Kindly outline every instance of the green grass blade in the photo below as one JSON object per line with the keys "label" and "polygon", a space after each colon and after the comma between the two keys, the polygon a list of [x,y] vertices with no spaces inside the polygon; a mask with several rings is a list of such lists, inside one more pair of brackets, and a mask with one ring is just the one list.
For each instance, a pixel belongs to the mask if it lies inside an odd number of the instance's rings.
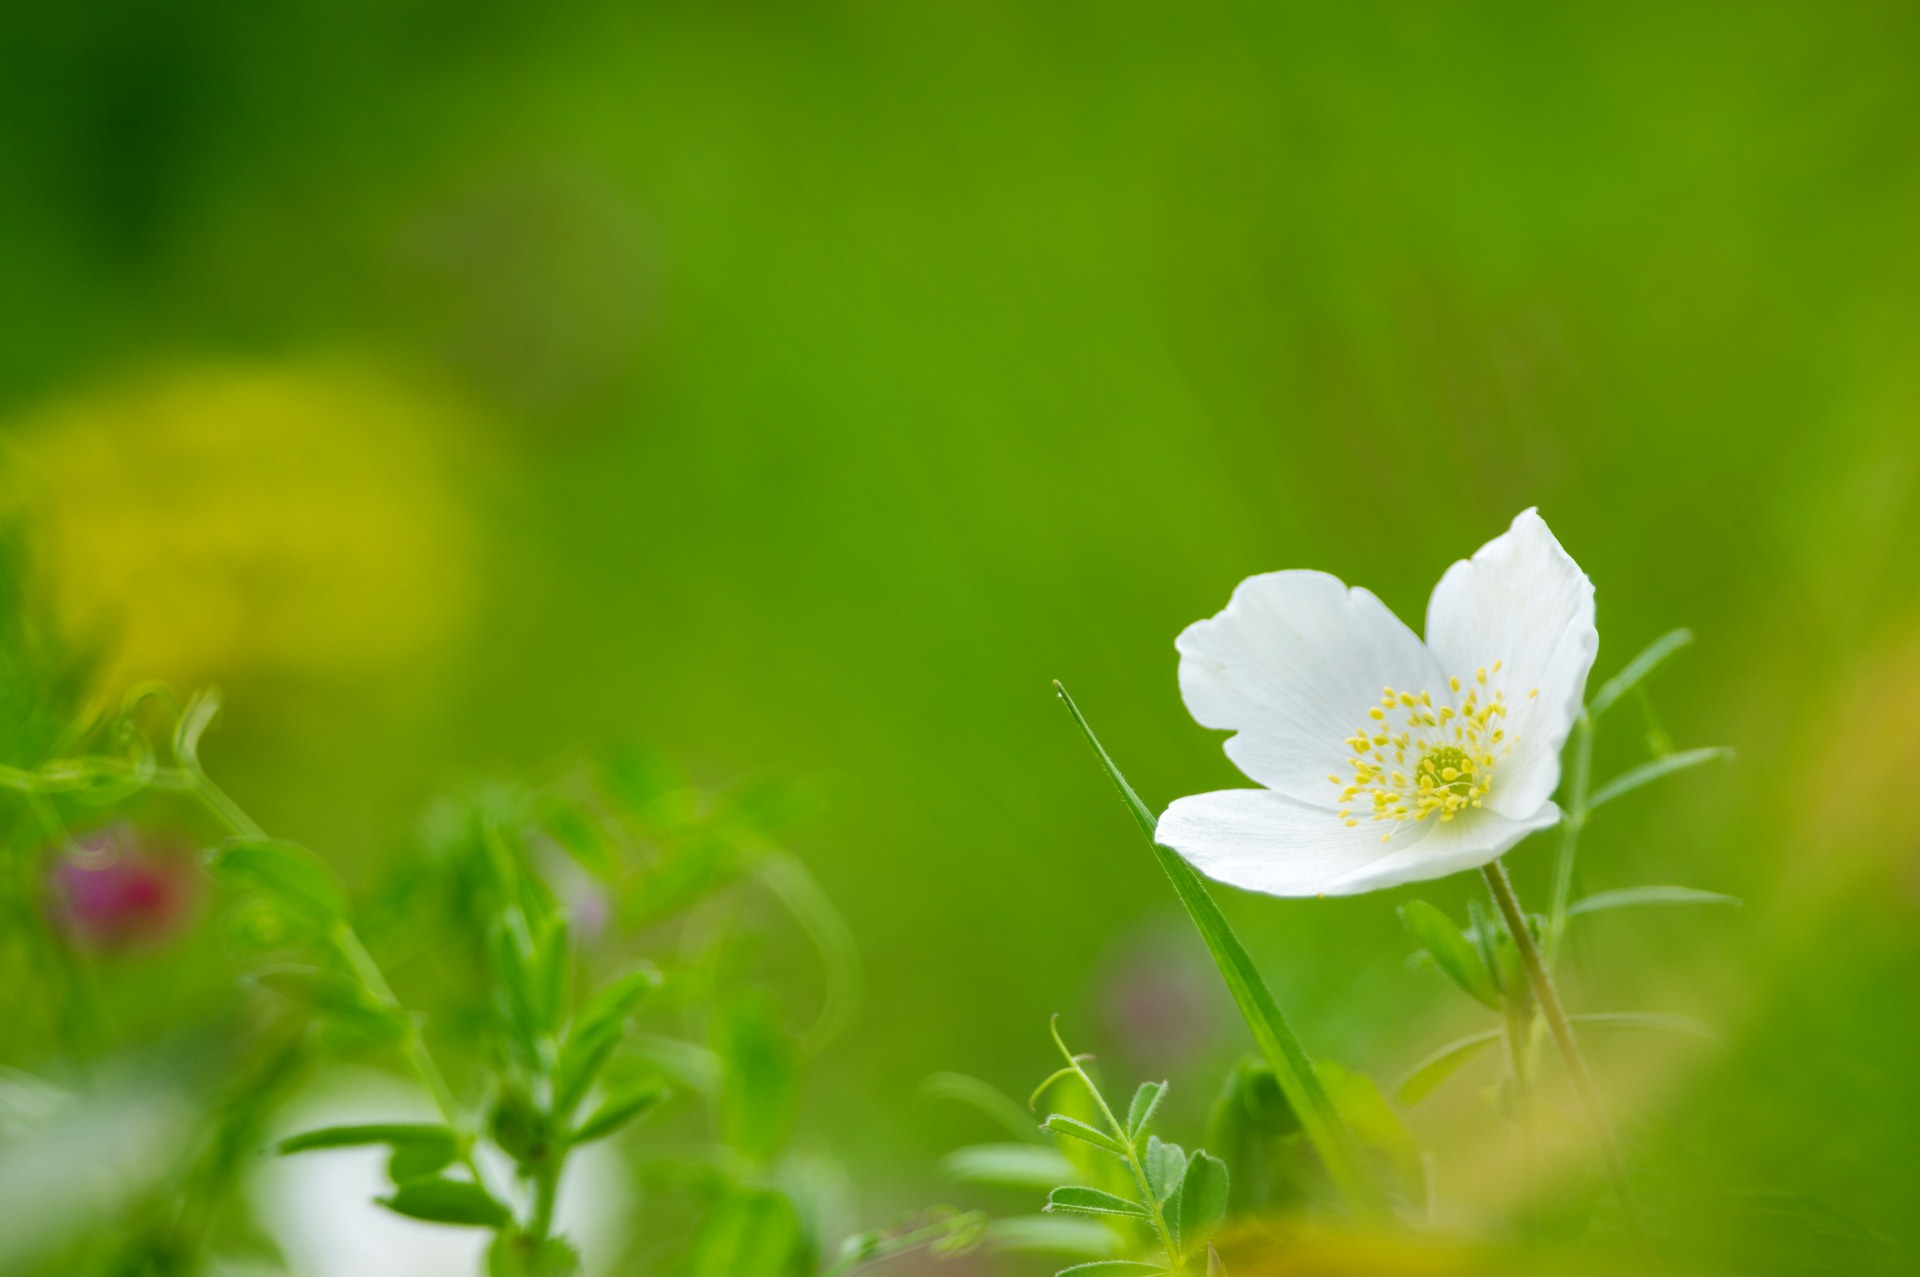
{"label": "green grass blade", "polygon": [[1732,757],[1734,752],[1728,747],[1710,747],[1665,755],[1633,768],[1601,786],[1588,800],[1587,809],[1590,813],[1604,804],[1666,776],[1711,762]]}
{"label": "green grass blade", "polygon": [[1361,1211],[1374,1214],[1384,1209],[1384,1195],[1355,1140],[1316,1076],[1312,1060],[1285,1019],[1274,996],[1206,888],[1200,875],[1179,854],[1154,842],[1156,819],[1125,779],[1062,684],[1055,682],[1056,690],[1141,829],[1213,957],[1242,1016],[1341,1194]]}
{"label": "green grass blade", "polygon": [[1711,1027],[1692,1017],[1673,1013],[1627,1012],[1601,1012],[1570,1015],[1569,1020],[1576,1025],[1583,1027],[1625,1028],[1672,1033],[1696,1038],[1720,1046],[1726,1044]]}
{"label": "green grass blade", "polygon": [[1743,902],[1737,897],[1720,893],[1678,886],[1656,885],[1625,888],[1595,893],[1572,904],[1567,911],[1569,918],[1627,907],[1686,905],[1717,905],[1739,907]]}
{"label": "green grass blade", "polygon": [[1624,695],[1635,687],[1677,651],[1693,642],[1694,637],[1690,629],[1680,628],[1667,633],[1642,650],[1621,672],[1605,683],[1589,702],[1586,712],[1589,717],[1597,719]]}

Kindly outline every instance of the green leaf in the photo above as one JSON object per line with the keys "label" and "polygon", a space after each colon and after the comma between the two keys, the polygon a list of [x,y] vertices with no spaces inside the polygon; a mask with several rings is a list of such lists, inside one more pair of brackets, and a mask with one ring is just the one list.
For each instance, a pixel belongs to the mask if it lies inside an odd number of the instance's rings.
{"label": "green leaf", "polygon": [[1589,702],[1586,711],[1588,717],[1596,719],[1676,652],[1692,642],[1694,637],[1690,629],[1680,628],[1669,632],[1656,640],[1630,661],[1622,671],[1604,684]]}
{"label": "green leaf", "polygon": [[659,988],[663,980],[658,970],[648,963],[627,971],[606,984],[587,1003],[575,1017],[559,1058],[554,1111],[569,1115],[583,1099],[625,1033],[627,1022],[647,996]]}
{"label": "green leaf", "polygon": [[1301,1160],[1287,1154],[1286,1147],[1300,1131],[1299,1120],[1264,1061],[1244,1056],[1228,1073],[1208,1115],[1204,1145],[1234,1169],[1232,1209],[1274,1208],[1280,1205],[1274,1194],[1288,1195],[1305,1188],[1286,1168]]}
{"label": "green leaf", "polygon": [[1433,959],[1442,972],[1461,990],[1490,1008],[1500,1009],[1501,999],[1495,977],[1474,945],[1444,913],[1424,900],[1414,899],[1400,906],[1399,914],[1409,933]]}
{"label": "green leaf", "polygon": [[1229,1192],[1229,1175],[1226,1163],[1202,1150],[1197,1150],[1189,1160],[1179,1191],[1174,1199],[1178,1207],[1176,1220],[1170,1222],[1175,1232],[1178,1245],[1183,1254],[1194,1251],[1210,1239],[1225,1217]]}
{"label": "green leaf", "polygon": [[511,1222],[510,1212],[477,1184],[442,1177],[413,1180],[399,1186],[393,1194],[376,1200],[394,1212],[415,1219],[448,1225],[499,1228]]}
{"label": "green leaf", "polygon": [[444,1149],[450,1158],[458,1153],[459,1138],[451,1128],[437,1124],[363,1124],[334,1126],[314,1129],[281,1140],[276,1146],[277,1153],[288,1155],[310,1151],[374,1145],[385,1145],[395,1149],[410,1148]]}
{"label": "green leaf", "polygon": [[1110,1225],[1095,1219],[1035,1214],[993,1220],[988,1224],[986,1241],[991,1250],[1053,1255],[1075,1258],[1111,1255],[1118,1245],[1118,1237]]}
{"label": "green leaf", "polygon": [[1312,1061],[1285,1019],[1273,995],[1196,872],[1179,854],[1154,842],[1155,817],[1128,784],[1063,686],[1056,680],[1055,689],[1132,814],[1210,952],[1242,1016],[1341,1194],[1371,1215],[1384,1212],[1384,1194],[1357,1145],[1314,1074]]}
{"label": "green leaf", "polygon": [[353,980],[336,972],[300,967],[267,969],[251,977],[251,982],[281,997],[314,1010],[355,1031],[377,1040],[395,1040],[405,1035],[408,1023],[399,1008],[389,1003],[377,1002]]}
{"label": "green leaf", "polygon": [[1725,747],[1710,747],[1668,754],[1633,768],[1603,785],[1590,796],[1587,806],[1589,811],[1666,776],[1707,763],[1733,757],[1733,750]]}
{"label": "green leaf", "polygon": [[748,1189],[736,1193],[722,1204],[709,1219],[696,1244],[691,1267],[692,1277],[799,1277],[812,1271],[812,1257],[803,1226],[791,1202],[782,1193],[769,1189]]}
{"label": "green leaf", "polygon": [[1739,907],[1743,902],[1737,897],[1714,892],[1678,886],[1653,885],[1620,889],[1596,893],[1573,903],[1566,912],[1570,917],[1622,908],[1659,905],[1725,905]]}
{"label": "green leaf", "polygon": [[1125,1144],[1104,1132],[1084,1122],[1059,1114],[1051,1114],[1042,1124],[1043,1128],[1056,1134],[1070,1137],[1085,1142],[1121,1158],[1125,1158],[1128,1150]]}
{"label": "green leaf", "polygon": [[603,985],[587,1002],[575,1018],[571,1033],[588,1034],[603,1031],[608,1027],[620,1027],[636,1012],[641,1004],[665,982],[661,972],[652,963],[642,963],[626,970]]}
{"label": "green leaf", "polygon": [[1387,1154],[1405,1185],[1421,1183],[1420,1149],[1398,1113],[1386,1099],[1375,1080],[1366,1074],[1348,1069],[1332,1060],[1323,1059],[1316,1062],[1316,1068],[1328,1092],[1351,1128],[1366,1146]]}
{"label": "green leaf", "polygon": [[993,1184],[1012,1187],[1044,1190],[1074,1176],[1075,1169],[1070,1161],[1054,1148],[1039,1144],[1000,1143],[969,1146],[950,1151],[940,1162],[945,1175],[960,1182]]}
{"label": "green leaf", "polygon": [[[724,1066],[718,1055],[707,1046],[678,1039],[642,1033],[627,1038],[628,1054],[647,1064],[652,1071],[682,1089],[710,1097],[718,1095],[722,1085]],[[1040,1138],[1033,1130],[1030,1120],[1022,1120],[1023,1131],[1036,1139]]]}
{"label": "green leaf", "polygon": [[1140,1261],[1126,1260],[1097,1260],[1071,1266],[1056,1272],[1055,1277],[1072,1277],[1077,1274],[1083,1277],[1098,1277],[1102,1274],[1111,1274],[1117,1277],[1122,1274],[1135,1274],[1152,1277],[1170,1272],[1164,1266]]}
{"label": "green leaf", "polygon": [[1126,1124],[1130,1140],[1137,1142],[1145,1132],[1166,1094],[1167,1082],[1143,1082],[1136,1091],[1130,1104]]}
{"label": "green leaf", "polygon": [[409,1181],[436,1175],[452,1164],[457,1155],[457,1148],[453,1144],[404,1146],[395,1148],[388,1161],[387,1170],[389,1180],[397,1186]]}
{"label": "green leaf", "polygon": [[665,1099],[668,1093],[666,1086],[658,1080],[651,1079],[619,1089],[606,1099],[595,1112],[582,1123],[570,1139],[573,1144],[585,1144],[612,1134],[628,1123],[645,1114]]}
{"label": "green leaf", "polygon": [[1224,1262],[1220,1257],[1217,1251],[1209,1247],[1208,1254],[1207,1277],[1227,1277],[1227,1272]]}
{"label": "green leaf", "polygon": [[1395,1096],[1402,1105],[1410,1107],[1424,1100],[1483,1050],[1501,1039],[1501,1030],[1490,1030],[1451,1042],[1439,1048],[1416,1064],[1395,1085]]}
{"label": "green leaf", "polygon": [[1044,1209],[1047,1213],[1068,1213],[1093,1216],[1119,1216],[1143,1219],[1149,1218],[1149,1210],[1138,1202],[1090,1187],[1069,1185],[1057,1187],[1051,1191]]}
{"label": "green leaf", "polygon": [[750,1158],[769,1158],[784,1145],[797,1112],[799,1080],[799,1047],[792,1034],[775,1020],[769,1009],[757,1002],[742,1002],[723,1009],[716,1023],[716,1049],[724,1064],[725,1078],[720,1101],[721,1130],[727,1143]]}
{"label": "green leaf", "polygon": [[564,917],[555,916],[545,921],[535,945],[533,972],[533,990],[537,996],[535,1009],[541,1027],[549,1032],[556,1031],[562,1023],[570,997],[572,978],[571,950],[568,943],[568,929]]}
{"label": "green leaf", "polygon": [[345,917],[350,906],[345,891],[329,865],[310,851],[294,843],[268,839],[232,839],[208,854],[205,866],[214,877],[241,889],[266,895],[290,911],[318,924],[327,925]]}
{"label": "green leaf", "polygon": [[1149,1136],[1143,1163],[1148,1185],[1156,1204],[1164,1204],[1179,1187],[1186,1172],[1188,1160],[1181,1146],[1163,1142],[1156,1136]]}

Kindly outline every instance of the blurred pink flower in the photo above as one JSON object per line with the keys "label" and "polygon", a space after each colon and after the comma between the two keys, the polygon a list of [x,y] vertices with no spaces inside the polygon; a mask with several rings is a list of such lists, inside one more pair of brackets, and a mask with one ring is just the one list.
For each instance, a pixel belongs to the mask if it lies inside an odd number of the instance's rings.
{"label": "blurred pink flower", "polygon": [[58,857],[49,875],[49,913],[57,923],[80,942],[107,948],[164,941],[177,933],[188,917],[195,892],[191,858],[181,850],[123,823],[90,834],[74,849]]}

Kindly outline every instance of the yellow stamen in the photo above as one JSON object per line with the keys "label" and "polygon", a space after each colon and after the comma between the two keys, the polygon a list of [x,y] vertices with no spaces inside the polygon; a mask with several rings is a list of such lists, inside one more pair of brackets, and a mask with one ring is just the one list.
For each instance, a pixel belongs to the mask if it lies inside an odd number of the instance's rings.
{"label": "yellow stamen", "polygon": [[[1450,676],[1446,685],[1451,692],[1436,709],[1431,692],[1382,688],[1382,702],[1366,712],[1374,725],[1345,739],[1352,779],[1328,776],[1339,792],[1339,819],[1350,829],[1361,822],[1348,805],[1360,802],[1373,822],[1414,823],[1433,817],[1448,823],[1467,810],[1482,808],[1493,787],[1497,758],[1512,754],[1513,740],[1498,723],[1509,716],[1504,686],[1495,686],[1492,678],[1504,669],[1504,659],[1474,670],[1462,699],[1463,678]],[[1389,715],[1402,719],[1403,731],[1389,725]],[[1395,754],[1391,765],[1385,756],[1389,747]],[[1391,828],[1381,841],[1391,840]]]}

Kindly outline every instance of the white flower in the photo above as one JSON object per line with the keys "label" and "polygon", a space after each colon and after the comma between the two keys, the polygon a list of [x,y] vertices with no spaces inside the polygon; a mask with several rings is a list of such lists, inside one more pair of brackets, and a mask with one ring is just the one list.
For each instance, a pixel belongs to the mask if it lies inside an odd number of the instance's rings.
{"label": "white flower", "polygon": [[1178,799],[1160,819],[1155,837],[1219,882],[1279,896],[1352,894],[1479,867],[1560,816],[1550,799],[1560,777],[1559,752],[1578,714],[1597,646],[1592,583],[1530,508],[1506,532],[1445,572],[1430,598],[1425,644],[1371,592],[1316,571],[1281,571],[1246,579],[1220,614],[1186,628],[1177,641],[1181,695],[1198,723],[1236,733],[1223,742],[1229,758],[1261,788],[1222,791]]}

